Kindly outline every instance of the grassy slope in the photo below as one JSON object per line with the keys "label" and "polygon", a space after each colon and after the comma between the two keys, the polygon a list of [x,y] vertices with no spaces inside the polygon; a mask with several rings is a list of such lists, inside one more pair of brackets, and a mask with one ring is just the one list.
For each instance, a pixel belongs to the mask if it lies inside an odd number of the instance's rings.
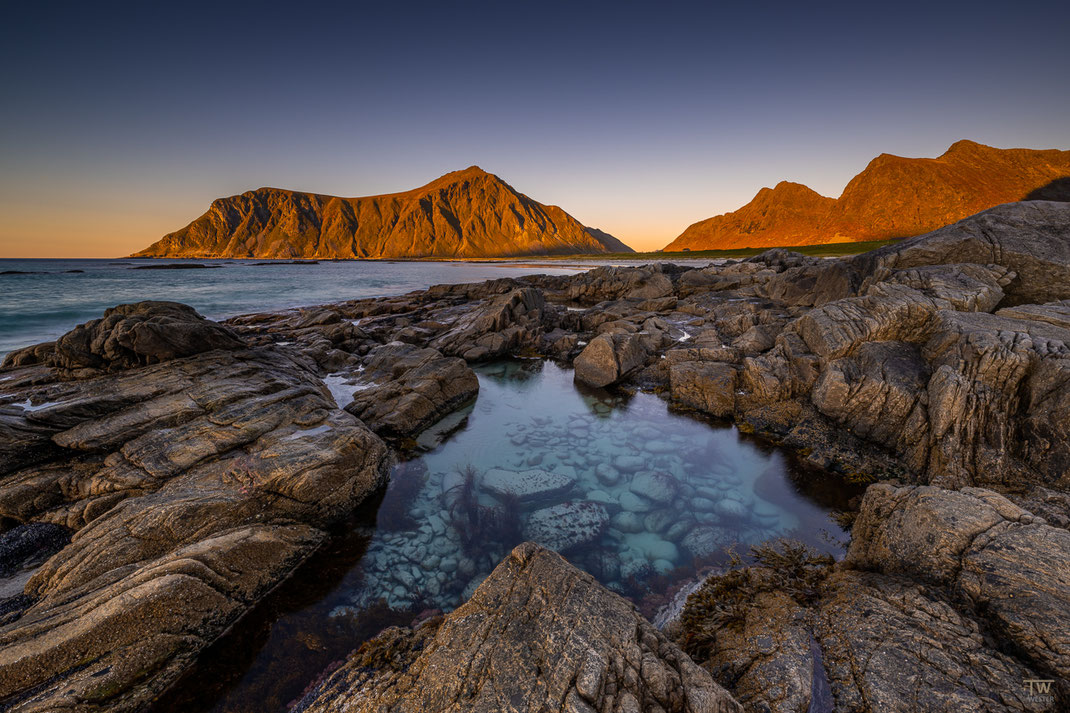
{"label": "grassy slope", "polygon": [[[538,260],[574,260],[578,258],[622,260],[642,260],[656,262],[670,262],[675,259],[683,260],[729,258],[744,258],[763,253],[771,248],[739,248],[735,249],[670,252],[666,251],[559,256],[538,256]],[[801,246],[783,246],[783,249],[817,257],[854,255],[898,242],[899,239],[888,240],[836,243]]]}

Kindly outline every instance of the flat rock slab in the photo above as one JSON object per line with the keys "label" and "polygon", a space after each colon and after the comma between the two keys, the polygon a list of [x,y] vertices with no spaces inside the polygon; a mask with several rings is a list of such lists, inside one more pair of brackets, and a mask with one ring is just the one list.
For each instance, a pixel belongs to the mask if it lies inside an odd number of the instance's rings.
{"label": "flat rock slab", "polygon": [[538,510],[531,514],[523,530],[524,537],[556,551],[562,551],[591,542],[599,537],[609,519],[609,515],[604,506],[598,503],[587,501],[576,501],[563,503]]}
{"label": "flat rock slab", "polygon": [[573,476],[536,469],[517,471],[494,468],[486,472],[482,480],[482,488],[496,496],[507,498],[513,498],[522,503],[551,501],[562,497],[572,489],[577,479]]}
{"label": "flat rock slab", "polygon": [[415,630],[391,628],[364,646],[293,709],[295,713],[419,711],[442,713],[466,713],[566,711],[612,713],[619,711],[678,711],[684,713],[735,713],[743,710],[730,694],[638,614],[633,606],[557,555],[529,542],[518,546],[477,589],[470,600],[440,622],[432,621]]}

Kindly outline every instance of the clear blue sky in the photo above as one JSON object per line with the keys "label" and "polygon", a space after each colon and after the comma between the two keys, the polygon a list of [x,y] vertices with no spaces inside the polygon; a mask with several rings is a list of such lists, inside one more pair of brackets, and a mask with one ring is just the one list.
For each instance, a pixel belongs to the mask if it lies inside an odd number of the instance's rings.
{"label": "clear blue sky", "polygon": [[353,196],[408,189],[476,163],[539,201],[560,205],[583,222],[607,230],[637,248],[660,248],[695,220],[737,208],[761,188],[787,178],[837,197],[848,180],[880,152],[933,157],[962,137],[1001,147],[1070,148],[1070,3],[604,3],[271,3],[63,4],[43,2],[7,6],[0,31],[0,256],[103,256],[129,253],[190,222],[215,198],[266,185]]}

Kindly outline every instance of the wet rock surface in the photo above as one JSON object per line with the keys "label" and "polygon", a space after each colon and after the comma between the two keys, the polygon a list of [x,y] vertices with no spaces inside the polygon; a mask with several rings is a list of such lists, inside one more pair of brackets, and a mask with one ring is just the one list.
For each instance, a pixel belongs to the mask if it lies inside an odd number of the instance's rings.
{"label": "wet rock surface", "polygon": [[333,711],[533,711],[556,710],[622,712],[631,711],[673,711],[726,713],[743,710],[733,697],[636,612],[632,605],[601,587],[592,577],[572,567],[558,555],[528,542],[517,547],[478,588],[469,601],[439,622],[429,622],[414,631],[391,629],[363,647],[295,708],[309,713]]}

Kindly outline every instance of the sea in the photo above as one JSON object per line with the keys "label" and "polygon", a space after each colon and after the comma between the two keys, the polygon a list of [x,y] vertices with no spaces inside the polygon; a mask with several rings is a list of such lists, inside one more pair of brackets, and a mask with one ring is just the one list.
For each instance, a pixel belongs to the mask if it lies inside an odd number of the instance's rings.
{"label": "sea", "polygon": [[[301,264],[258,260],[66,259],[0,259],[0,357],[12,350],[57,338],[79,324],[101,316],[106,307],[149,299],[185,302],[210,319],[221,319],[245,313],[269,311],[362,298],[402,294],[436,284],[473,282],[532,274],[568,275],[594,266],[598,263],[559,266],[530,263],[426,262],[404,261],[325,261]],[[192,263],[210,266],[203,269],[138,269]]]}

